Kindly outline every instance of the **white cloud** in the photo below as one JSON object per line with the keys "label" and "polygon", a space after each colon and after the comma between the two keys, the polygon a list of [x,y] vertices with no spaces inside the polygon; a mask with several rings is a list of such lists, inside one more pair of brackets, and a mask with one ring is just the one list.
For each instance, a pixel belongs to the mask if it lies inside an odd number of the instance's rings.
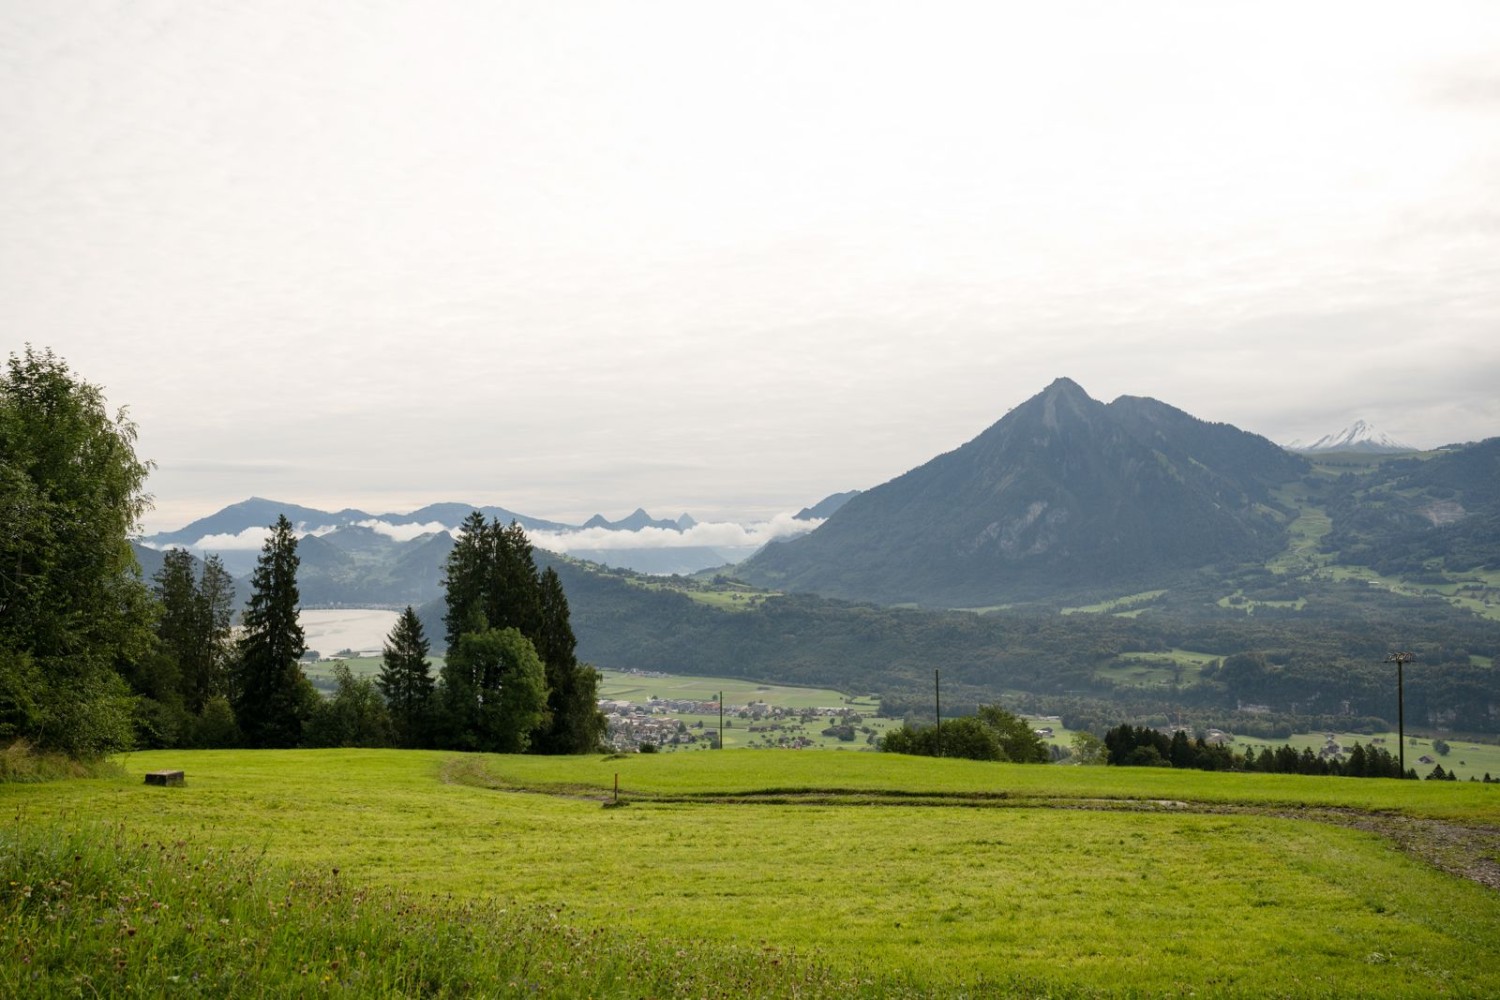
{"label": "white cloud", "polygon": [[703,547],[716,548],[755,548],[773,540],[795,537],[807,533],[821,524],[821,520],[799,520],[789,513],[781,513],[769,521],[744,525],[731,522],[705,522],[696,524],[682,532],[649,526],[636,531],[624,531],[594,528],[573,532],[527,532],[531,542],[537,547],[560,553],[582,550],[611,550]]}
{"label": "white cloud", "polygon": [[448,526],[436,521],[424,523],[394,524],[376,519],[355,522],[357,526],[369,528],[398,542],[406,542],[425,534],[453,530]]}
{"label": "white cloud", "polygon": [[235,551],[258,550],[262,548],[270,534],[269,528],[262,526],[252,526],[236,534],[226,533],[205,535],[187,547],[196,551]]}

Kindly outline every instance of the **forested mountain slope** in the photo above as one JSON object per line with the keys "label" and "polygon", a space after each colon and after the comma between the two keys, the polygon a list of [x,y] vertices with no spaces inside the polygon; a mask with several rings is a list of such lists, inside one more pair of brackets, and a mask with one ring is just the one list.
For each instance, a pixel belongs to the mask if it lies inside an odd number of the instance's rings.
{"label": "forested mountain slope", "polygon": [[768,547],[740,567],[737,574],[759,585],[853,599],[946,606],[989,606],[1082,588],[1143,587],[1211,564],[1264,560],[1284,547],[1289,510],[1279,509],[1271,490],[1309,470],[1307,463],[1263,438],[1227,426],[1206,423],[1155,400],[1124,397],[1107,406],[1091,398],[1072,380],[1059,379],[970,442],[850,500],[817,530],[804,537]]}

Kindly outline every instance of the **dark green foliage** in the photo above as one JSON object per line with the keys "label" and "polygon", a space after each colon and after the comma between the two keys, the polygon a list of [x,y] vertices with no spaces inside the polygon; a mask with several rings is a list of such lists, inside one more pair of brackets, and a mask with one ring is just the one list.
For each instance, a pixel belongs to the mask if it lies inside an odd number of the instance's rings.
{"label": "dark green foliage", "polygon": [[1018,763],[1047,763],[1050,759],[1048,744],[1032,729],[1026,720],[995,705],[979,706],[978,718],[995,733],[998,741],[1008,760]]}
{"label": "dark green foliage", "polygon": [[28,347],[21,356],[11,355],[0,381],[0,741],[24,738],[39,748],[89,758],[129,747],[132,740],[133,697],[116,669],[144,657],[150,649],[151,606],[127,539],[149,502],[143,488],[150,465],[134,455],[135,427],[124,416],[107,413],[101,388],[78,379],[57,356]]}
{"label": "dark green foliage", "polygon": [[202,748],[226,748],[240,745],[243,740],[231,705],[227,697],[215,696],[207,702],[199,716],[192,723],[192,745]]}
{"label": "dark green foliage", "polygon": [[393,628],[383,648],[382,666],[376,683],[388,706],[394,732],[400,744],[408,747],[422,745],[426,739],[431,720],[435,682],[430,670],[429,647],[421,622],[409,604]]}
{"label": "dark green foliage", "polygon": [[539,634],[541,612],[540,584],[531,546],[521,526],[516,521],[505,527],[494,521],[487,523],[478,511],[474,511],[464,522],[445,565],[445,641],[450,649],[456,645],[458,637],[480,619],[490,628],[515,628],[528,636]]}
{"label": "dark green foliage", "polygon": [[900,729],[889,731],[881,740],[880,749],[886,752],[930,756],[938,756],[987,761],[1004,761],[1008,759],[993,730],[974,716],[963,716],[944,721],[941,725],[916,728],[906,724]]}
{"label": "dark green foliage", "polygon": [[577,754],[594,752],[601,746],[606,729],[606,719],[597,709],[599,673],[588,665],[579,663],[575,653],[576,641],[571,625],[569,605],[560,579],[555,569],[549,566],[542,573],[538,590],[539,621],[534,643],[546,667],[550,725],[536,736],[536,751],[544,753]]}
{"label": "dark green foliage", "polygon": [[251,579],[253,593],[243,619],[244,633],[239,642],[234,714],[250,747],[292,747],[299,743],[303,727],[318,699],[298,662],[305,647],[304,634],[298,619],[300,599],[296,579],[298,565],[297,542],[290,523],[283,514],[273,526]]}
{"label": "dark green foliage", "polygon": [[978,714],[947,719],[939,725],[920,727],[905,724],[899,729],[889,731],[881,740],[880,749],[886,752],[992,761],[1008,761],[1018,763],[1048,763],[1051,758],[1046,744],[1029,727],[1024,720],[996,706],[980,706]]}
{"label": "dark green foliage", "polygon": [[445,649],[451,651],[457,647],[460,636],[465,632],[487,626],[484,611],[486,583],[489,572],[491,527],[477,510],[470,513],[461,526],[455,543],[445,560],[444,585],[445,614],[443,619],[445,631]]}
{"label": "dark green foliage", "polygon": [[[474,511],[466,519],[445,564],[444,630],[449,650],[442,677],[444,720],[442,739],[452,746],[476,748],[508,747],[546,753],[586,753],[599,748],[604,731],[604,718],[597,708],[598,672],[577,660],[568,602],[558,574],[550,568],[539,575],[528,538],[518,522],[504,527]],[[514,630],[544,669],[539,682],[542,705],[533,713],[525,694],[515,690],[503,696],[517,698],[501,712],[486,693],[486,684],[498,681],[487,644],[496,633]],[[529,726],[526,730],[502,734],[496,727],[501,724]]]}
{"label": "dark green foliage", "polygon": [[155,592],[162,611],[155,630],[165,652],[175,662],[181,703],[188,712],[199,714],[210,699],[229,692],[228,669],[232,651],[229,639],[233,613],[233,581],[217,555],[209,555],[198,572],[194,557],[184,549],[171,549],[164,554],[162,567],[155,577]]}
{"label": "dark green foliage", "polygon": [[366,677],[355,677],[347,666],[341,663],[334,666],[335,689],[332,695],[318,700],[304,728],[302,740],[304,745],[315,747],[374,747],[389,746],[393,742],[392,719],[374,681]]}
{"label": "dark green foliage", "polygon": [[1155,728],[1122,724],[1106,732],[1107,763],[1119,766],[1159,766],[1208,770],[1240,770],[1290,774],[1402,778],[1399,762],[1388,750],[1356,743],[1345,759],[1315,753],[1307,747],[1300,751],[1288,745],[1273,749],[1266,747],[1258,755],[1253,749],[1241,757],[1222,744],[1205,740],[1202,736],[1191,739],[1179,728],[1170,736]]}
{"label": "dark green foliage", "polygon": [[443,672],[443,702],[448,744],[460,749],[502,753],[520,753],[529,749],[532,733],[546,721],[545,670],[531,642],[514,627],[462,633],[456,647],[449,649]]}

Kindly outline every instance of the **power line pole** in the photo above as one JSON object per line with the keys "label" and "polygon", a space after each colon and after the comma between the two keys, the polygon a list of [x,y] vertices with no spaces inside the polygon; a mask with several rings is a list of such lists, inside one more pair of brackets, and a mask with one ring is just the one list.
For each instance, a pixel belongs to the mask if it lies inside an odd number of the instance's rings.
{"label": "power line pole", "polygon": [[724,703],[722,689],[719,693],[719,720],[718,749],[723,749],[724,745]]}
{"label": "power line pole", "polygon": [[942,757],[941,713],[940,700],[940,669],[934,668],[934,682],[935,704],[937,756]]}
{"label": "power line pole", "polygon": [[1398,669],[1398,729],[1399,759],[1402,779],[1406,777],[1406,769],[1404,763],[1404,685],[1403,666],[1414,659],[1414,653],[1404,651],[1390,653],[1385,659],[1386,663],[1395,662]]}

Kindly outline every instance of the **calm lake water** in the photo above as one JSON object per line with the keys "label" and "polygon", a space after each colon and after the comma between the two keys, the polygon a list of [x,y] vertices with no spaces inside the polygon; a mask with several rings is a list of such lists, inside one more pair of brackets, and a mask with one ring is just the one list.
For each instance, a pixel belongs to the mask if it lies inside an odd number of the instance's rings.
{"label": "calm lake water", "polygon": [[394,626],[400,613],[392,610],[360,609],[311,610],[305,609],[300,612],[299,619],[304,630],[307,647],[327,658],[342,649],[379,654],[386,637]]}

